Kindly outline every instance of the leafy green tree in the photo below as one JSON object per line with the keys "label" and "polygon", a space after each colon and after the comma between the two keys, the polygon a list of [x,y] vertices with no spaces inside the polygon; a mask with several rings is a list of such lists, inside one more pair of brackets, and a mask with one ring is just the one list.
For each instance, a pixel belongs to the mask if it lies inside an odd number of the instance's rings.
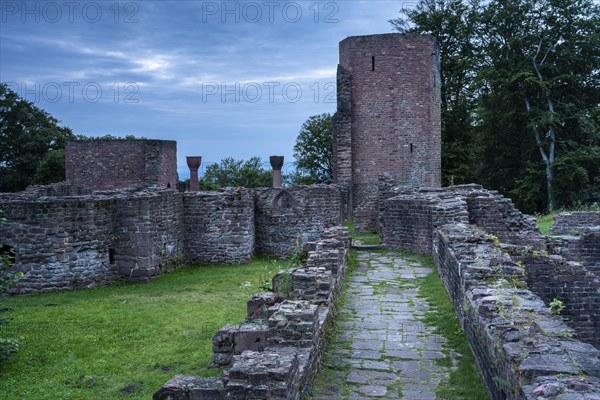
{"label": "leafy green tree", "polygon": [[477,106],[476,99],[475,70],[481,61],[481,47],[477,35],[480,24],[481,8],[479,0],[466,1],[446,0],[425,0],[417,3],[414,8],[400,10],[403,16],[389,21],[397,31],[404,33],[415,33],[432,35],[439,42],[440,58],[442,126],[442,181],[444,185],[473,182],[476,178],[476,132],[474,126],[474,112]]}
{"label": "leafy green tree", "polygon": [[560,157],[557,158],[554,170],[556,178],[554,193],[558,207],[578,207],[582,205],[593,205],[597,207],[600,203],[600,106],[590,111],[586,110],[581,110],[572,122],[576,121],[579,132],[583,139],[570,138],[564,141],[559,142],[558,146],[561,152]]}
{"label": "leafy green tree", "polygon": [[200,187],[204,189],[215,189],[223,187],[245,187],[249,188],[260,187],[270,187],[272,184],[272,171],[263,168],[259,157],[253,157],[248,160],[236,160],[230,157],[221,160],[220,164],[212,164],[207,167],[200,181]]}
{"label": "leafy green tree", "polygon": [[[529,211],[544,209],[551,210],[585,197],[583,192],[576,194],[580,189],[589,187],[599,166],[597,128],[592,128],[600,94],[600,8],[590,0],[524,0],[516,2],[493,0],[486,7],[483,14],[482,40],[486,48],[486,60],[478,75],[482,83],[482,115],[487,117],[482,125],[482,142],[490,154],[489,144],[502,140],[519,144],[513,157],[515,185],[509,192],[519,199],[532,198],[530,191],[544,192],[545,198],[541,204],[522,204]],[[490,159],[484,156],[481,171],[494,171],[490,166]],[[540,176],[539,167],[543,170],[542,179],[538,180]],[[502,123],[489,123],[494,118]]]}
{"label": "leafy green tree", "polygon": [[332,160],[333,156],[332,143],[332,135],[331,114],[325,112],[324,114],[311,116],[304,122],[298,135],[296,143],[294,147],[294,156],[296,160],[296,166],[298,174],[294,178],[294,183],[319,183],[332,179]]}
{"label": "leafy green tree", "polygon": [[64,166],[64,146],[66,141],[75,139],[70,128],[58,126],[58,121],[46,112],[28,101],[21,98],[5,84],[0,84],[0,191],[19,191],[32,184],[46,184],[64,180],[65,175]]}
{"label": "leafy green tree", "polygon": [[149,138],[141,136],[129,135],[125,135],[124,137],[107,134],[102,136],[91,136],[77,135],[77,140],[90,141],[106,141],[110,140],[111,141],[116,140],[127,141],[144,140]]}
{"label": "leafy green tree", "polygon": [[288,187],[298,185],[310,185],[316,183],[315,179],[296,170],[290,173],[286,174],[282,176],[284,186]]}
{"label": "leafy green tree", "polygon": [[405,17],[390,21],[399,31],[432,34],[440,43],[442,78],[442,159],[444,183],[475,181],[512,197],[519,208],[529,212],[549,210],[579,203],[599,202],[600,134],[599,111],[600,83],[600,7],[591,0],[526,0],[514,1],[492,0],[420,0],[414,10],[405,10]]}

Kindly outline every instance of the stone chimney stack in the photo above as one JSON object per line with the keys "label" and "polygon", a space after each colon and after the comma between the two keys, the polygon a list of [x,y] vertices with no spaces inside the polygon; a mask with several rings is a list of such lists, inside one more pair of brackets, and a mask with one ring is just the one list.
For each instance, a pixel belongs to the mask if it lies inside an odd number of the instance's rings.
{"label": "stone chimney stack", "polygon": [[199,191],[199,182],[198,171],[201,164],[202,157],[198,156],[186,156],[187,164],[190,170],[190,191],[195,192]]}
{"label": "stone chimney stack", "polygon": [[281,171],[284,161],[284,156],[270,156],[270,163],[272,167],[273,171],[273,187],[276,188],[281,188],[282,186],[282,178]]}

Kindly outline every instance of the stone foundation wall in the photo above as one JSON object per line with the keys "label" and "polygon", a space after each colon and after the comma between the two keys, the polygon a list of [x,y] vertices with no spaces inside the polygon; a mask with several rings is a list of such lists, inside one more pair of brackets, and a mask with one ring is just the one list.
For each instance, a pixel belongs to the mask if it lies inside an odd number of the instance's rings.
{"label": "stone foundation wall", "polygon": [[600,211],[596,211],[594,212],[565,212],[558,214],[555,218],[555,223],[550,227],[552,235],[575,235],[579,233],[582,228],[587,227],[600,226]]}
{"label": "stone foundation wall", "polygon": [[437,268],[449,293],[479,368],[482,372],[491,398],[495,400],[516,399],[555,399],[560,394],[564,398],[584,400],[597,397],[600,392],[600,352],[592,346],[573,339],[574,331],[566,325],[559,316],[551,315],[543,301],[525,286],[524,269],[496,244],[494,240],[473,226],[461,224],[445,225],[434,233],[433,253]]}
{"label": "stone foundation wall", "polygon": [[255,294],[248,303],[246,323],[238,325],[225,325],[213,338],[213,363],[228,366],[221,378],[204,378],[176,375],[152,396],[154,400],[247,399],[305,399],[318,369],[323,350],[326,333],[331,326],[334,300],[341,288],[341,279],[347,268],[347,253],[351,245],[348,230],[338,227],[325,229],[321,240],[307,244],[311,249],[306,266],[292,271],[292,291],[286,300],[282,294],[269,292]]}
{"label": "stone foundation wall", "polygon": [[255,241],[254,200],[253,192],[249,189],[239,188],[230,188],[220,191],[208,192],[186,193],[183,197],[183,222],[182,227],[185,240],[185,255],[188,262],[235,264],[248,263],[254,252]]}
{"label": "stone foundation wall", "polygon": [[256,199],[256,250],[258,254],[273,255],[286,255],[295,251],[297,240],[301,246],[308,242],[317,240],[326,228],[341,225],[340,192],[338,185],[313,185],[311,186],[298,186],[284,189],[270,188],[255,189]]}

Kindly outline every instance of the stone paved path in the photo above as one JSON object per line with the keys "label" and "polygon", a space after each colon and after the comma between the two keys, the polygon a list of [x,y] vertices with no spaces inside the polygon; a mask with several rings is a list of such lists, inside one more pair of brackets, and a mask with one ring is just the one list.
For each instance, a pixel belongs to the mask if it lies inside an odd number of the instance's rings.
{"label": "stone paved path", "polygon": [[435,399],[435,390],[439,382],[447,378],[454,362],[443,346],[445,339],[433,333],[433,329],[419,322],[428,307],[426,302],[417,296],[416,278],[429,274],[431,269],[422,266],[418,260],[392,253],[358,252],[359,266],[345,278],[350,281],[345,300],[336,321],[338,327],[336,336],[332,339],[324,359],[323,368],[316,380],[313,390],[313,399],[417,399],[422,400]]}

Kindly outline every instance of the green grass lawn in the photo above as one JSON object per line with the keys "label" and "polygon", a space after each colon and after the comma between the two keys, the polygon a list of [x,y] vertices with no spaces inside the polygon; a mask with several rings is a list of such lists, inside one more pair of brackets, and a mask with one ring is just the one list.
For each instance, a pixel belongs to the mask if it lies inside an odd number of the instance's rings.
{"label": "green grass lawn", "polygon": [[0,337],[22,337],[20,351],[7,363],[0,365],[0,399],[147,399],[175,374],[191,374],[205,376],[221,375],[221,370],[208,368],[212,357],[211,339],[218,329],[226,323],[239,323],[245,318],[247,300],[252,294],[262,290],[261,285],[283,265],[260,257],[249,264],[240,266],[203,266],[187,268],[164,275],[150,282],[92,289],[12,297],[2,303],[0,307],[13,309],[0,313],[0,317],[11,321],[0,333]]}

